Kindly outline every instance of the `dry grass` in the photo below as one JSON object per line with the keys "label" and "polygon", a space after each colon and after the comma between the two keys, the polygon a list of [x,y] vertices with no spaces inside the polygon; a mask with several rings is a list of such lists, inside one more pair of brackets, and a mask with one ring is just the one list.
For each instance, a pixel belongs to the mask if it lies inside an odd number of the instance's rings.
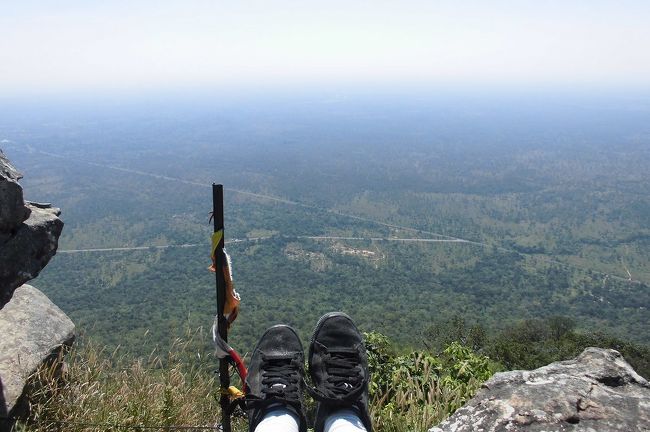
{"label": "dry grass", "polygon": [[[30,399],[31,411],[29,419],[17,425],[17,431],[82,431],[139,430],[143,427],[161,426],[161,430],[171,430],[174,425],[213,427],[219,418],[218,385],[216,377],[207,371],[215,368],[214,358],[203,359],[195,353],[188,352],[191,337],[184,340],[176,339],[166,356],[152,355],[147,359],[129,360],[118,352],[108,353],[91,344],[85,344],[77,347],[66,356],[68,363],[63,367],[56,363],[39,371],[33,381],[38,384]],[[235,430],[242,431],[246,428],[241,420],[235,419]]]}

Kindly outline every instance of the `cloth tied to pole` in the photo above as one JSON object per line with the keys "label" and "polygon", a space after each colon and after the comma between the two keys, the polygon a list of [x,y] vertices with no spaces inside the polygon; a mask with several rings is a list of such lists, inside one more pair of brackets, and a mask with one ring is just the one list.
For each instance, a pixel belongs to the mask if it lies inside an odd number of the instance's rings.
{"label": "cloth tied to pole", "polygon": [[[239,293],[235,290],[232,275],[232,261],[225,248],[220,251],[218,251],[218,246],[223,237],[223,230],[217,230],[212,236],[212,243],[211,254],[212,264],[207,268],[212,272],[216,272],[218,267],[217,262],[222,263],[222,270],[226,288],[225,304],[223,313],[227,320],[229,325],[235,320],[238,314],[239,306],[241,299]],[[221,252],[222,256],[216,257],[219,252]]]}

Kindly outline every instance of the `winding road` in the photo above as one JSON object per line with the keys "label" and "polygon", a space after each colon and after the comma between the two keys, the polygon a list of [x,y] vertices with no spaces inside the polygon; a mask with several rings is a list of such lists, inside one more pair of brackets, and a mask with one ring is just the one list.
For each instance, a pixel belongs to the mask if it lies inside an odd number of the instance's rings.
{"label": "winding road", "polygon": [[[478,243],[460,239],[432,239],[410,238],[391,238],[369,237],[354,237],[332,236],[270,236],[266,237],[259,237],[239,239],[232,239],[225,242],[228,245],[266,240],[273,238],[291,238],[315,240],[345,240],[352,241],[356,240],[363,241],[388,242],[438,243],[459,243],[476,244]],[[125,251],[152,250],[179,248],[208,247],[209,243],[193,243],[195,244],[161,245],[126,247],[103,248],[60,249],[57,253],[67,254],[82,253]]]}

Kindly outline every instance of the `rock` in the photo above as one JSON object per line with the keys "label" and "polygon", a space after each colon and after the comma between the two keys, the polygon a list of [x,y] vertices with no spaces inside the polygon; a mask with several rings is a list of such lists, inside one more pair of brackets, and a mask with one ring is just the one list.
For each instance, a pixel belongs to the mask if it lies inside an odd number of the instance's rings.
{"label": "rock", "polygon": [[30,211],[24,204],[22,187],[18,184],[18,180],[23,177],[9,162],[0,150],[0,244],[7,238],[7,234],[11,233],[18,226],[29,217]]}
{"label": "rock", "polygon": [[446,420],[428,432],[514,431],[650,431],[650,383],[636,373],[617,351],[597,348],[588,348],[575,359],[554,363],[532,371],[514,371],[496,374],[484,384],[475,397]]}
{"label": "rock", "polygon": [[14,290],[26,282],[36,277],[56,252],[58,245],[58,240],[64,224],[58,217],[60,213],[59,209],[53,208],[42,208],[29,205],[31,213],[28,219],[20,224],[6,242],[0,245],[0,309],[8,302]]}
{"label": "rock", "polygon": [[42,293],[29,285],[22,285],[27,281],[36,277],[56,252],[63,223],[58,217],[61,211],[46,204],[24,202],[22,189],[18,182],[21,176],[0,150],[0,431],[10,430],[12,426],[8,418],[18,414],[28,379],[41,365],[57,355],[63,346],[72,344],[74,337],[74,323]]}
{"label": "rock", "polygon": [[58,245],[58,240],[63,227],[63,223],[58,217],[61,211],[46,204],[36,203],[24,204],[22,188],[17,182],[22,176],[9,162],[0,150],[0,310],[8,302],[12,295],[13,291],[24,283],[37,276],[55,253]]}
{"label": "rock", "polygon": [[74,325],[68,317],[39,290],[29,285],[24,285],[15,290],[12,300],[0,311],[0,376],[0,417],[10,417],[16,414],[21,396],[29,377],[44,363],[51,359],[56,358],[62,347],[71,345],[74,340]]}

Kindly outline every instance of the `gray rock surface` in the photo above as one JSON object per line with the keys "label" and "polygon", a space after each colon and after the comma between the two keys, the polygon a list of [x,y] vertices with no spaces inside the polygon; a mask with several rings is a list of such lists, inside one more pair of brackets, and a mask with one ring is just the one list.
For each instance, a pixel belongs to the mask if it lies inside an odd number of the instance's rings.
{"label": "gray rock surface", "polygon": [[12,166],[0,149],[0,244],[7,238],[9,233],[29,217],[30,210],[24,205],[22,187],[18,184],[18,180],[23,176]]}
{"label": "gray rock surface", "polygon": [[513,371],[495,374],[483,387],[476,396],[440,425],[432,428],[429,432],[532,431],[650,431],[650,383],[636,373],[617,351],[597,348],[588,348],[575,359],[556,363],[531,371]]}
{"label": "gray rock surface", "polygon": [[11,300],[0,312],[0,417],[12,416],[29,377],[36,371],[38,367],[49,359],[55,358],[62,347],[72,344],[74,340],[74,324],[68,317],[39,290],[29,285],[24,285],[16,290]]}
{"label": "gray rock surface", "polygon": [[53,208],[41,208],[29,205],[31,212],[29,218],[18,226],[13,233],[0,247],[0,309],[8,302],[14,290],[26,282],[36,277],[56,252],[58,245],[58,240],[64,224],[58,217],[60,213],[59,209]]}
{"label": "gray rock surface", "polygon": [[8,302],[12,295],[13,291],[24,283],[36,277],[49,261],[56,251],[58,246],[58,240],[64,224],[58,217],[61,211],[46,204],[24,203],[22,187],[18,184],[21,174],[13,167],[0,149],[0,310]]}

